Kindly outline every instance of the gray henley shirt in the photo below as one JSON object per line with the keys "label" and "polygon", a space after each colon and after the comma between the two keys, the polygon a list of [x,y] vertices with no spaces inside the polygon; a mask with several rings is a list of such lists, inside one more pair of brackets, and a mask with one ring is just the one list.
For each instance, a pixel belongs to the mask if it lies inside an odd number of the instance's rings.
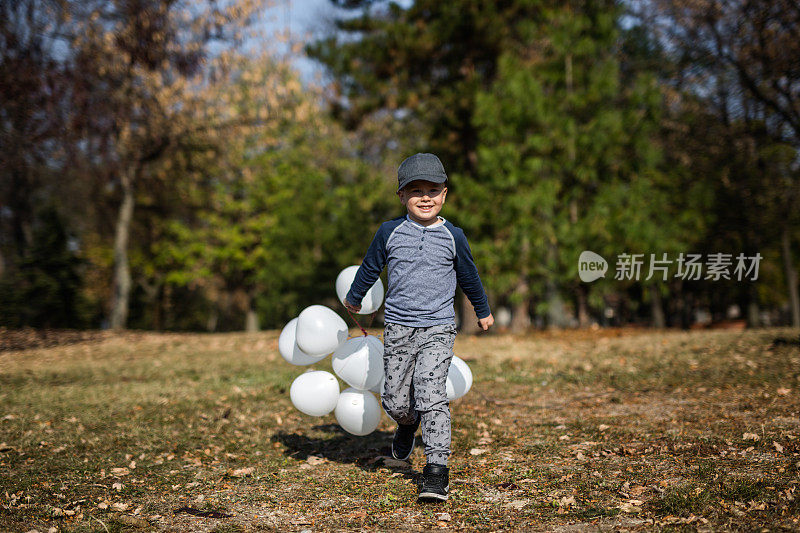
{"label": "gray henley shirt", "polygon": [[366,293],[378,278],[384,267],[387,266],[388,282],[385,303],[385,322],[416,327],[455,323],[454,301],[456,285],[460,286],[472,304],[479,319],[489,316],[490,312],[488,301],[463,230],[441,217],[438,223],[426,227],[411,220],[407,214],[385,222],[378,229],[358,270],[346,298],[349,303],[359,305]]}

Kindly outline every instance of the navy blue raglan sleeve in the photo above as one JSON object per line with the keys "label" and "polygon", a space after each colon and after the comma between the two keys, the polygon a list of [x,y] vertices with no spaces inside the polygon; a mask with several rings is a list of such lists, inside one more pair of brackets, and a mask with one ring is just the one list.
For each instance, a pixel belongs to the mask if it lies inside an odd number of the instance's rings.
{"label": "navy blue raglan sleeve", "polygon": [[351,287],[346,296],[346,300],[353,305],[360,305],[367,292],[378,279],[386,263],[386,245],[390,230],[390,224],[384,223],[377,231],[357,272]]}
{"label": "navy blue raglan sleeve", "polygon": [[460,228],[454,227],[455,230],[453,234],[455,242],[456,252],[455,267],[457,276],[457,282],[472,304],[479,319],[488,317],[491,313],[488,303],[488,299],[479,276],[478,271],[473,259],[466,237]]}

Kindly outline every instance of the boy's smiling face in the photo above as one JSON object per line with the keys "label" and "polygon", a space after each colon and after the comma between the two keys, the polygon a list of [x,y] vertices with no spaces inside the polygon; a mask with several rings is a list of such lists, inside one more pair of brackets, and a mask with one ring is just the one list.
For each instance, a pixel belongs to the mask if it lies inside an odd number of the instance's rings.
{"label": "boy's smiling face", "polygon": [[406,206],[409,216],[415,221],[424,226],[428,226],[437,222],[437,217],[441,209],[444,204],[447,191],[447,187],[443,184],[422,180],[416,180],[409,183],[397,193],[402,203]]}

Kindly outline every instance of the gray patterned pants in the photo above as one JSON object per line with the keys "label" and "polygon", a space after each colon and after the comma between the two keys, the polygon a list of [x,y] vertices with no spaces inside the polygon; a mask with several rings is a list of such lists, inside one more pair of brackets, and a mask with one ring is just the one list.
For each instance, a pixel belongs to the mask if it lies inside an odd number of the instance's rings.
{"label": "gray patterned pants", "polygon": [[422,439],[428,463],[446,465],[450,454],[451,432],[451,421],[449,405],[446,394],[446,380],[453,353],[453,347],[456,335],[456,328],[454,324],[437,325],[428,327],[412,327],[387,322],[384,331],[384,362],[385,378],[381,396],[383,408],[397,423],[408,425],[415,423],[417,416],[421,416]]}

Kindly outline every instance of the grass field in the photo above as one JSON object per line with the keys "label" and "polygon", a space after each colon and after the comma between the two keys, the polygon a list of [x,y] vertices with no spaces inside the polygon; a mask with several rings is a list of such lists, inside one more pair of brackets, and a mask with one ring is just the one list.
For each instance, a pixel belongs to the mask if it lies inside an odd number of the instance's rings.
{"label": "grass field", "polygon": [[[441,505],[416,503],[416,483],[425,459],[418,446],[410,464],[385,459],[394,427],[386,415],[377,431],[367,437],[353,437],[340,430],[333,415],[313,419],[296,411],[289,401],[288,386],[305,368],[289,366],[277,352],[277,331],[253,335],[107,334],[61,346],[0,352],[0,531],[179,531],[476,530],[596,531],[601,530],[800,530],[800,331],[771,329],[746,331],[615,331],[539,333],[528,336],[458,336],[455,352],[471,365],[476,382],[467,396],[450,404],[453,417],[450,500]],[[330,370],[330,358],[313,368]]]}

